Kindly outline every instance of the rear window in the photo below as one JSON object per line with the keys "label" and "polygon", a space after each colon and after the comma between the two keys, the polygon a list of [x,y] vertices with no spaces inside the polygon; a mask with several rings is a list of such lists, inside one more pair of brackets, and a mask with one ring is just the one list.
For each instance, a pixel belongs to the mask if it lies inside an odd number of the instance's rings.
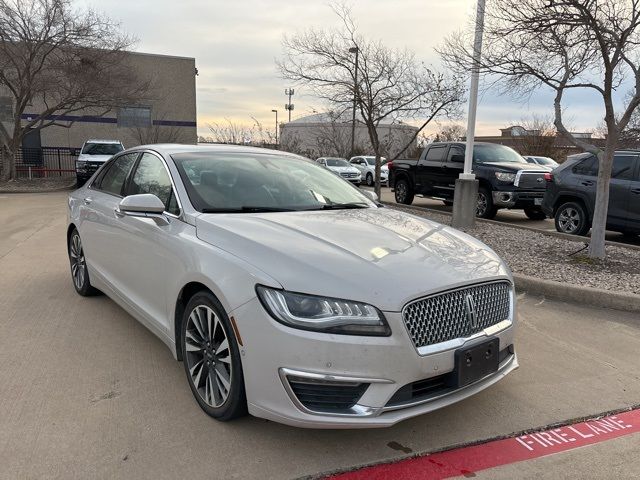
{"label": "rear window", "polygon": [[120,152],[124,150],[124,148],[121,144],[111,143],[86,143],[83,148],[81,153],[89,155],[113,155]]}

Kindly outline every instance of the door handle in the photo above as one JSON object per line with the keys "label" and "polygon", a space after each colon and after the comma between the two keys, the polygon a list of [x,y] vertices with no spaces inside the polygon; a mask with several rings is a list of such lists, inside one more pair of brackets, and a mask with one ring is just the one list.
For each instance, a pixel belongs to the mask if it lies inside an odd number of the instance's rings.
{"label": "door handle", "polygon": [[631,192],[635,194],[640,194],[640,188],[634,188],[636,189],[631,189]]}
{"label": "door handle", "polygon": [[592,181],[583,181],[580,183],[584,186],[593,186],[594,184],[594,182]]}
{"label": "door handle", "polygon": [[83,202],[84,202],[85,205],[87,205],[91,204],[92,200],[92,198],[90,197],[85,197]]}

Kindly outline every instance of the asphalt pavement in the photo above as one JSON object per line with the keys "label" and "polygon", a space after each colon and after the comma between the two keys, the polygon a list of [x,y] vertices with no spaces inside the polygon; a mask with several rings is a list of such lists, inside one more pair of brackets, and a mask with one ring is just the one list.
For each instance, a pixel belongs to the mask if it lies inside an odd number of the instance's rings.
{"label": "asphalt pavement", "polygon": [[[203,414],[190,394],[182,365],[174,360],[165,345],[107,297],[83,298],[75,294],[70,277],[65,244],[65,193],[0,195],[0,421],[0,479],[178,478],[201,479],[296,478],[440,449],[640,404],[639,318],[632,314],[551,301],[520,294],[518,306],[519,324],[516,344],[521,368],[491,388],[456,405],[380,430],[320,431],[298,429],[250,417],[229,423],[220,423]],[[576,450],[479,473],[480,478],[634,478],[640,477],[639,434]]]}

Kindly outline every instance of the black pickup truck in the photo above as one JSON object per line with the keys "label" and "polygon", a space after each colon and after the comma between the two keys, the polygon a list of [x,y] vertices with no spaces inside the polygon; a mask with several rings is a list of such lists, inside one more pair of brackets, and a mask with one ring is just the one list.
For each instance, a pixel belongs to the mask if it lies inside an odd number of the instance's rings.
{"label": "black pickup truck", "polygon": [[[523,209],[528,218],[538,220],[546,218],[541,206],[546,186],[544,174],[551,171],[547,168],[527,163],[525,159],[512,149],[502,145],[479,142],[474,145],[473,163],[472,170],[479,182],[477,216],[483,218],[493,218],[500,208]],[[434,142],[426,147],[418,160],[396,160],[389,163],[389,184],[394,191],[396,202],[411,205],[415,195],[420,195],[443,200],[445,204],[451,205],[453,201],[455,181],[463,170],[465,150],[465,144],[460,142]]]}

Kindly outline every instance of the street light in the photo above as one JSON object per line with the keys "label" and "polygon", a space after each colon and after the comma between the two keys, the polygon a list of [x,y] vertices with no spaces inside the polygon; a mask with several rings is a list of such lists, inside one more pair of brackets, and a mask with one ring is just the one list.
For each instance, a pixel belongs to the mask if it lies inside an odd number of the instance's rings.
{"label": "street light", "polygon": [[354,83],[353,100],[352,119],[351,142],[351,157],[354,153],[355,137],[355,124],[356,108],[357,96],[358,74],[358,66],[359,48],[356,46],[349,48],[349,53],[355,53],[355,60]]}
{"label": "street light", "polygon": [[274,109],[270,110],[275,113],[275,143],[277,149],[278,143],[278,110]]}
{"label": "street light", "polygon": [[477,0],[477,7],[473,53],[473,60],[470,89],[468,111],[467,134],[465,156],[463,173],[461,173],[455,183],[453,214],[452,219],[452,226],[457,228],[474,226],[478,193],[478,182],[472,172],[472,165],[475,130],[480,65],[484,22],[485,0]]}

